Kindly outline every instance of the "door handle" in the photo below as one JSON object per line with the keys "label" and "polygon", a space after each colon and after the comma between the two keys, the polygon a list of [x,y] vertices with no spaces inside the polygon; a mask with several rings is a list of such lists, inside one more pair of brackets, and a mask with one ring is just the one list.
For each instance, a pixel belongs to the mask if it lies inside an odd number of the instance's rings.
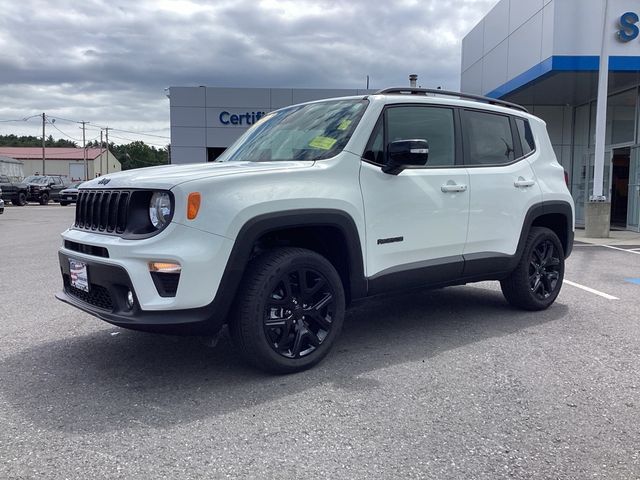
{"label": "door handle", "polygon": [[518,177],[518,179],[514,182],[514,186],[517,188],[529,187],[534,185],[536,181],[532,180],[526,180],[522,177]]}
{"label": "door handle", "polygon": [[467,185],[451,184],[441,185],[441,191],[445,193],[452,192],[462,192],[467,190]]}

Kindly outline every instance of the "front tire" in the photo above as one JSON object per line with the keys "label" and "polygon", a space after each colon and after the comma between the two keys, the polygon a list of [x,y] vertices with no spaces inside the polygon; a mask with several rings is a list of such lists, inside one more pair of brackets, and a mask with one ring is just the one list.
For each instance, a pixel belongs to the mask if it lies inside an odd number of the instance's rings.
{"label": "front tire", "polygon": [[260,369],[275,373],[291,373],[307,369],[321,361],[328,353],[341,330],[345,313],[345,296],[340,276],[328,260],[315,252],[300,248],[278,248],[267,252],[253,260],[249,265],[239,288],[229,326],[231,337],[245,360]]}
{"label": "front tire", "polygon": [[527,238],[524,251],[516,268],[507,278],[501,281],[501,289],[508,302],[515,307],[533,311],[546,309],[554,302],[560,291],[563,282],[565,263],[564,250],[558,237],[552,230],[542,227],[532,227]]}

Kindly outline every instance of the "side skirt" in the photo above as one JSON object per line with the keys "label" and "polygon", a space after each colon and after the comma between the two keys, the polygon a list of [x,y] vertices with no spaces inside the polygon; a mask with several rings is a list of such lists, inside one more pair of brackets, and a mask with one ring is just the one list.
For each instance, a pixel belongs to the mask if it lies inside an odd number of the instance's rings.
{"label": "side skirt", "polygon": [[376,295],[419,287],[431,287],[436,288],[490,280],[500,280],[506,277],[517,265],[518,257],[492,252],[486,252],[473,254],[448,257],[441,259],[403,265],[385,270],[373,276],[368,278],[368,296]]}

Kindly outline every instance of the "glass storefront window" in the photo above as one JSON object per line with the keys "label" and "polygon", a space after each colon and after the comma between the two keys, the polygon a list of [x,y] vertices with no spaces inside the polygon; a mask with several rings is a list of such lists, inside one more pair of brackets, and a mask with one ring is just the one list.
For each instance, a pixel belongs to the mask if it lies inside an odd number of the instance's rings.
{"label": "glass storefront window", "polygon": [[576,222],[580,224],[584,223],[584,205],[587,194],[586,190],[587,186],[587,170],[589,162],[589,148],[590,138],[594,138],[590,135],[591,113],[592,108],[590,104],[586,104],[575,108],[574,141],[572,167],[569,172],[570,184],[570,190],[574,199],[576,211]]}
{"label": "glass storefront window", "polygon": [[630,143],[635,141],[635,117],[637,93],[635,87],[634,89],[619,93],[608,97],[607,112],[606,135],[605,137],[607,145],[626,143]]}

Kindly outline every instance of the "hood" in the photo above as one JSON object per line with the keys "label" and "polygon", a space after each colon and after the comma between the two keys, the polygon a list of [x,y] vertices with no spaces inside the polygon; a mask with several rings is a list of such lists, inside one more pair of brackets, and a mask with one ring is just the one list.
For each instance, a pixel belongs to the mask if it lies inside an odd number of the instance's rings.
{"label": "hood", "polygon": [[119,188],[146,188],[169,189],[179,184],[194,180],[231,175],[255,173],[280,170],[285,171],[313,166],[313,161],[278,161],[276,162],[231,162],[181,165],[172,165],[135,169],[106,175],[91,180],[82,184],[80,188],[102,188],[106,189]]}

